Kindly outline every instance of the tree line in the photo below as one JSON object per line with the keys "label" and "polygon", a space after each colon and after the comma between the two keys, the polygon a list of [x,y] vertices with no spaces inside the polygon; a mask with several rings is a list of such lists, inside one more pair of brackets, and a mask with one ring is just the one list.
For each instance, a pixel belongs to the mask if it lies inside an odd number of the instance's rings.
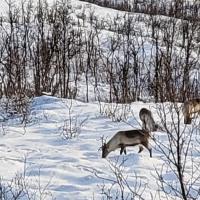
{"label": "tree line", "polygon": [[[84,92],[85,97],[83,101],[89,101],[89,85],[92,84],[97,99],[108,102],[127,103],[147,97],[152,97],[156,102],[173,101],[177,101],[181,102],[189,98],[199,96],[199,86],[198,78],[193,77],[192,81],[190,74],[196,70],[198,73],[199,59],[199,41],[200,29],[199,12],[193,12],[194,7],[181,7],[186,10],[180,13],[188,13],[189,8],[191,12],[192,18],[187,19],[183,16],[175,17],[165,17],[161,15],[157,11],[145,12],[149,15],[136,14],[131,12],[116,15],[106,19],[97,17],[94,10],[80,6],[77,13],[68,1],[58,1],[51,7],[46,1],[38,1],[36,6],[32,1],[26,1],[17,6],[11,0],[7,2],[8,10],[7,15],[0,18],[0,97],[13,98],[18,102],[25,97],[39,96],[44,92],[48,92],[54,95],[66,98],[72,98],[76,99],[79,94],[79,87],[80,79],[85,81],[86,88]],[[100,89],[99,83],[105,83],[109,89],[109,95],[104,95]],[[157,4],[151,4],[155,9],[162,10]]]}

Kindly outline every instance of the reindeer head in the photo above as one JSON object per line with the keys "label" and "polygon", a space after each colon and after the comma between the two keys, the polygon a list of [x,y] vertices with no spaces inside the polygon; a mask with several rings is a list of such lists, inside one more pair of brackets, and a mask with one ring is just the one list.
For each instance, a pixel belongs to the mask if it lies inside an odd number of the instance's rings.
{"label": "reindeer head", "polygon": [[103,135],[100,139],[101,139],[102,144],[99,150],[101,149],[102,151],[102,158],[107,158],[105,157],[109,154],[108,147],[108,143],[107,145],[106,140]]}
{"label": "reindeer head", "polygon": [[109,153],[108,148],[108,146],[105,142],[102,147],[102,158],[106,158]]}

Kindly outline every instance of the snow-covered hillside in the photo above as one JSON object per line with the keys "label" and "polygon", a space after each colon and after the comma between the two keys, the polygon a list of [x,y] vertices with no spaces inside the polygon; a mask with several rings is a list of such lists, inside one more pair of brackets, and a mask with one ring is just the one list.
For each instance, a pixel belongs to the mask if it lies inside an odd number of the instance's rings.
{"label": "snow-covered hillside", "polygon": [[[40,179],[41,188],[46,188],[57,199],[90,199],[94,196],[95,200],[99,196],[100,192],[98,186],[104,181],[94,176],[93,170],[103,177],[112,177],[107,160],[101,158],[101,151],[98,150],[101,146],[101,137],[104,136],[109,138],[119,130],[129,129],[132,128],[124,123],[119,123],[113,122],[109,119],[100,115],[98,103],[83,103],[78,101],[61,99],[53,97],[43,96],[34,99],[30,109],[29,123],[24,128],[14,121],[7,126],[5,132],[1,133],[0,152],[1,165],[0,166],[0,175],[6,180],[14,176],[18,172],[22,172],[25,164],[27,176],[30,180],[30,184],[35,184]],[[140,176],[144,177],[144,182],[148,182],[148,189],[155,188],[155,182],[150,181],[149,177],[155,166],[160,163],[158,154],[153,151],[153,158],[149,158],[149,153],[145,150],[141,155],[137,154],[137,148],[133,148],[128,151],[128,156],[118,156],[119,152],[113,152],[108,159],[114,162],[119,159],[128,159],[125,163],[126,167],[127,175],[131,177],[136,172],[139,178]],[[67,140],[63,140],[63,133],[67,134],[67,130],[64,128],[69,119],[69,107],[72,102],[71,117],[77,119],[78,133],[77,137]],[[136,103],[134,107],[134,111],[136,115],[143,103]],[[138,127],[137,122],[133,120],[132,125]],[[72,119],[72,126],[75,127],[75,123]],[[78,126],[83,122],[82,126]],[[25,158],[27,162],[24,164]]]}
{"label": "snow-covered hillside", "polygon": [[[59,39],[50,36],[60,29],[55,30],[58,24],[50,22],[47,26],[38,26],[38,30],[43,27],[45,31],[39,36],[34,32],[35,22],[29,24],[31,39],[27,41],[31,50],[26,54],[23,50],[20,38],[23,38],[23,28],[17,24],[15,28],[20,31],[13,35],[13,45],[17,41],[20,45],[15,48],[21,56],[27,55],[27,60],[23,59],[19,62],[13,62],[20,55],[16,53],[11,63],[12,79],[18,72],[17,64],[23,63],[23,73],[21,83],[28,91],[33,89],[37,92],[37,74],[34,70],[39,69],[41,90],[38,97],[32,97],[27,107],[23,108],[27,112],[23,116],[10,109],[13,100],[18,107],[17,91],[11,94],[17,99],[1,99],[0,122],[0,200],[18,199],[23,200],[48,200],[52,199],[61,200],[172,200],[181,200],[183,192],[180,183],[184,183],[188,199],[199,200],[200,176],[199,166],[200,146],[200,124],[198,116],[188,126],[183,123],[182,103],[175,101],[182,98],[178,91],[182,91],[183,69],[176,66],[184,66],[187,57],[188,66],[192,69],[189,81],[195,86],[195,94],[199,94],[199,44],[195,33],[191,46],[187,42],[189,38],[184,38],[178,31],[181,27],[180,20],[171,20],[169,24],[166,16],[150,16],[140,13],[128,13],[76,0],[71,0],[70,5],[70,14],[64,17],[71,20],[69,27],[69,36],[81,36],[83,45],[79,53],[68,60],[64,60],[69,52],[62,52],[62,43],[64,36],[61,34]],[[153,149],[153,155],[151,159],[147,149],[138,154],[138,147],[127,147],[127,155],[119,155],[120,149],[110,153],[106,159],[102,159],[102,139],[108,140],[117,132],[121,130],[140,129],[142,123],[139,117],[140,108],[146,108],[152,111],[154,119],[164,129],[153,133],[150,142]],[[0,26],[2,33],[0,44],[2,51],[0,55],[0,89],[7,90],[2,85],[9,86],[8,78],[10,74],[4,75],[9,50],[6,35],[10,30],[8,21],[3,16]],[[160,70],[157,76],[161,93],[158,93],[158,99],[162,97],[163,90],[167,96],[162,98],[168,102],[163,103],[155,103],[155,96],[151,98],[155,81],[155,66]],[[51,58],[48,63],[43,57],[35,57],[42,41],[45,41],[40,51],[45,50]],[[0,15],[5,16],[8,12],[8,4],[4,1],[0,1]],[[72,96],[75,90],[75,99],[60,98],[65,91],[70,92],[64,95]],[[129,99],[123,98],[123,86],[127,87]],[[58,39],[59,41],[51,54],[49,46]],[[173,38],[169,37],[173,30],[167,28],[170,23],[175,26]],[[69,49],[79,40],[72,38]],[[62,74],[68,66],[72,66],[68,72],[63,77]],[[144,101],[130,102],[131,99],[140,99]],[[94,50],[85,55],[86,51],[90,48]],[[39,45],[34,47],[37,36]],[[19,5],[20,0],[15,0],[14,4]],[[54,0],[48,0],[49,5],[53,4]],[[127,77],[125,66],[129,66]],[[65,87],[66,81],[69,85],[68,91]],[[71,49],[73,54],[78,45]],[[49,71],[43,68],[43,64],[50,69]],[[154,34],[151,24],[155,24]],[[87,65],[90,60],[91,65],[89,70]],[[120,80],[127,78],[122,85]],[[122,33],[126,28],[131,31]],[[68,63],[62,66],[63,60]],[[129,103],[120,104],[123,100]],[[52,14],[50,6],[48,14]],[[114,101],[119,97],[117,105]],[[54,90],[56,96],[51,96]],[[56,49],[60,44],[61,50]],[[193,36],[192,31],[187,34]],[[58,51],[62,53],[56,57]],[[167,101],[172,98],[173,103]],[[114,103],[107,103],[110,99]],[[40,40],[41,35],[46,36]],[[88,44],[92,39],[94,43]],[[126,51],[129,46],[131,50]],[[168,55],[172,55],[169,60]],[[34,61],[38,58],[38,63]],[[16,63],[16,68],[12,67]],[[126,24],[127,19],[130,23]]]}
{"label": "snow-covered hillside", "polygon": [[[52,196],[59,200],[78,199],[76,200],[97,199],[102,199],[101,190],[110,187],[111,181],[116,178],[113,172],[113,166],[117,166],[122,170],[127,181],[144,199],[151,199],[151,195],[158,199],[157,193],[158,187],[156,170],[161,170],[164,162],[162,158],[163,154],[156,150],[155,142],[151,141],[153,148],[153,157],[149,158],[149,153],[146,149],[139,155],[137,146],[128,148],[128,155],[119,156],[119,151],[111,152],[107,159],[101,159],[101,136],[110,139],[118,130],[126,130],[136,128],[140,128],[138,115],[140,108],[144,107],[153,109],[154,104],[147,104],[140,102],[132,103],[127,121],[130,125],[124,122],[115,122],[99,113],[99,102],[89,103],[83,103],[79,101],[62,99],[54,97],[44,96],[34,98],[30,106],[30,114],[26,126],[22,125],[14,119],[4,124],[4,128],[0,136],[0,158],[1,162],[0,169],[0,175],[3,179],[4,183],[8,181],[18,173],[23,173],[25,167],[27,186],[32,191],[44,190],[43,193],[39,193],[42,199],[51,199]],[[156,138],[160,138],[167,146],[167,137],[165,132],[155,132]],[[77,129],[76,136],[71,139],[65,139],[65,136],[69,136],[70,131]],[[170,181],[175,181],[175,177],[171,176],[173,173],[169,171],[164,174]],[[116,194],[113,186],[113,199]],[[71,119],[71,128],[69,131],[70,123]],[[127,187],[124,191],[128,192]],[[158,116],[154,113],[154,117]],[[24,199],[28,199],[25,195]],[[35,199],[39,199],[38,195]]]}

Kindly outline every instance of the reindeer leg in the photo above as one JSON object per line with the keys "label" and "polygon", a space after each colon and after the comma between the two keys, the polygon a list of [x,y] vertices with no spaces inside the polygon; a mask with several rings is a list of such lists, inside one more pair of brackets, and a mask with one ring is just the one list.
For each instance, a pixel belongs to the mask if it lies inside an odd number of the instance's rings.
{"label": "reindeer leg", "polygon": [[124,146],[124,154],[126,155],[127,154],[126,149]]}
{"label": "reindeer leg", "polygon": [[184,124],[191,124],[192,119],[191,118],[191,114],[187,112],[185,113],[184,114]]}
{"label": "reindeer leg", "polygon": [[152,149],[148,143],[147,145],[147,149],[149,150],[150,156],[151,158],[152,156]]}
{"label": "reindeer leg", "polygon": [[150,154],[150,157],[152,157],[152,148],[150,146],[148,141],[146,141],[142,143],[148,150]]}
{"label": "reindeer leg", "polygon": [[122,155],[124,149],[121,145],[120,155]]}
{"label": "reindeer leg", "polygon": [[122,155],[123,151],[126,155],[126,149],[124,145],[120,145],[121,149],[120,151],[120,155]]}
{"label": "reindeer leg", "polygon": [[190,117],[186,117],[185,119],[184,117],[184,124],[191,124],[191,118]]}
{"label": "reindeer leg", "polygon": [[152,157],[152,149],[150,148],[148,149],[150,153],[150,157]]}
{"label": "reindeer leg", "polygon": [[138,153],[141,153],[143,150],[144,149],[143,146],[139,146],[139,150]]}

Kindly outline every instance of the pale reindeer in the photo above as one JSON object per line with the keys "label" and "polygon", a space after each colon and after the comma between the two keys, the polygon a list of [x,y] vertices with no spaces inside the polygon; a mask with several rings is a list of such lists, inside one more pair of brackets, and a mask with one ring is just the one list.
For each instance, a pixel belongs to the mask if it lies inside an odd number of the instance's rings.
{"label": "pale reindeer", "polygon": [[200,98],[196,98],[194,99],[188,100],[183,103],[183,108],[182,108],[184,119],[184,124],[191,124],[192,119],[195,117],[195,113],[199,113],[197,114],[200,115]]}
{"label": "pale reindeer", "polygon": [[120,155],[124,152],[126,155],[126,147],[130,146],[134,146],[139,145],[139,154],[142,150],[143,152],[143,146],[147,148],[149,150],[150,156],[151,158],[152,156],[152,150],[149,144],[149,139],[150,135],[148,131],[144,130],[128,130],[126,131],[120,131],[115,134],[108,142],[109,143],[104,143],[102,147],[102,158],[106,158],[109,153],[116,150],[116,149],[120,148]]}
{"label": "pale reindeer", "polygon": [[139,116],[142,122],[142,129],[143,129],[150,132],[157,131],[159,129],[163,130],[162,129],[158,124],[155,123],[155,122],[151,111],[145,108],[142,108],[139,113]]}

